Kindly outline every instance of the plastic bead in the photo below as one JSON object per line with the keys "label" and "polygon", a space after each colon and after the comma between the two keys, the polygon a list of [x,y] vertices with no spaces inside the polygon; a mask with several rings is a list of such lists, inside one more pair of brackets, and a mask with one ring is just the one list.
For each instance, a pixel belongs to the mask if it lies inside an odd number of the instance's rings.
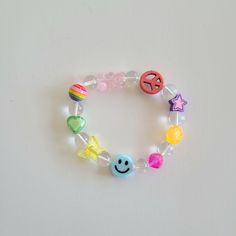
{"label": "plastic bead", "polygon": [[141,158],[139,160],[138,158],[135,162],[134,166],[135,170],[137,170],[139,172],[146,172],[148,167],[147,161],[145,159]]}
{"label": "plastic bead", "polygon": [[149,71],[147,71],[141,75],[140,80],[140,87],[145,93],[150,94],[156,94],[160,92],[163,88],[164,84],[164,79],[162,75],[159,72],[151,70]]}
{"label": "plastic bead", "polygon": [[167,130],[166,135],[166,141],[170,143],[171,144],[177,144],[182,140],[183,136],[183,132],[181,127],[179,126],[172,126]]}
{"label": "plastic bead", "polygon": [[104,167],[108,166],[110,164],[111,160],[111,155],[107,152],[103,152],[97,156],[97,162],[99,166]]}
{"label": "plastic bead", "polygon": [[105,148],[100,147],[100,146],[96,137],[92,136],[93,137],[90,137],[86,146],[83,150],[81,150],[76,154],[80,157],[85,158],[91,159],[89,158],[96,160],[98,156],[99,155],[107,150],[103,149]]}
{"label": "plastic bead", "polygon": [[175,111],[182,112],[184,111],[184,107],[187,103],[188,102],[183,99],[181,94],[177,94],[175,97],[170,100],[169,101],[170,105],[171,103],[170,110],[171,111]]}
{"label": "plastic bead", "polygon": [[100,90],[98,91],[103,92],[107,90],[108,88],[108,87],[107,83],[103,82],[99,82],[97,86],[97,90]]}
{"label": "plastic bead", "polygon": [[83,79],[83,84],[85,87],[92,88],[92,89],[96,87],[97,85],[97,80],[96,76],[92,75],[88,75],[90,76],[85,77],[84,81]]}
{"label": "plastic bead", "polygon": [[83,85],[77,84],[72,85],[69,89],[69,95],[72,100],[77,101],[81,101],[87,97],[87,90]]}
{"label": "plastic bead", "polygon": [[129,156],[125,155],[118,155],[112,160],[111,164],[111,168],[112,174],[118,177],[126,177],[132,175],[133,173],[134,166],[133,165],[133,161]]}
{"label": "plastic bead", "polygon": [[109,89],[116,88],[118,88],[119,89],[124,87],[124,73],[122,72],[118,73],[114,73],[111,72],[104,74],[98,74],[97,77],[97,87],[99,91],[105,91]]}
{"label": "plastic bead", "polygon": [[176,89],[175,85],[171,84],[169,84],[165,86],[164,87],[162,91],[162,96],[165,101],[168,101],[176,96],[178,92],[177,87]]}
{"label": "plastic bead", "polygon": [[169,115],[169,120],[170,124],[175,125],[181,125],[185,122],[186,118],[184,113],[182,112],[170,112]]}
{"label": "plastic bead", "polygon": [[157,152],[161,154],[163,156],[171,156],[173,154],[174,150],[174,146],[171,144],[167,142],[164,142],[160,144],[157,148]]}
{"label": "plastic bead", "polygon": [[80,116],[70,116],[69,118],[68,116],[67,123],[67,124],[70,129],[74,134],[78,134],[84,127],[86,124],[86,122],[84,118]]}
{"label": "plastic bead", "polygon": [[148,158],[148,165],[153,168],[160,168],[162,166],[163,162],[163,156],[159,153],[152,153]]}
{"label": "plastic bead", "polygon": [[79,102],[72,102],[71,104],[70,102],[69,109],[70,114],[74,114],[76,116],[80,115],[81,113],[82,115],[84,108],[83,110],[83,105]]}
{"label": "plastic bead", "polygon": [[137,72],[135,71],[130,71],[126,73],[124,79],[125,83],[125,87],[130,88],[138,84],[139,78],[139,76]]}
{"label": "plastic bead", "polygon": [[89,135],[87,133],[83,132],[80,133],[75,136],[75,142],[77,146],[78,149],[84,149],[87,145],[89,141]]}

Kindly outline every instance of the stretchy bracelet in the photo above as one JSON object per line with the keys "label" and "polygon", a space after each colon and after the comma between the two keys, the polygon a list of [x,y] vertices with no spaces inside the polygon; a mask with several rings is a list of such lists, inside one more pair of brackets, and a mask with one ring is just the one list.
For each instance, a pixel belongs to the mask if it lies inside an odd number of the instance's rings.
{"label": "stretchy bracelet", "polygon": [[[163,163],[164,157],[169,156],[173,153],[174,145],[178,144],[182,139],[183,135],[183,131],[181,126],[185,120],[184,108],[187,103],[182,96],[177,90],[174,85],[164,85],[164,81],[163,77],[159,72],[151,70],[144,73],[140,76],[136,71],[130,71],[126,73],[115,73],[99,74],[96,76],[87,76],[82,83],[72,85],[69,89],[69,97],[73,100],[74,108],[73,114],[67,118],[67,124],[69,128],[76,136],[77,143],[79,144],[77,155],[82,158],[91,159],[97,162],[99,166],[110,168],[112,175],[119,177],[126,177],[134,174],[135,170],[152,168],[157,169],[161,167]],[[81,115],[83,108],[81,101],[86,98],[88,89],[95,88],[100,91],[105,91],[111,89],[133,86],[139,85],[142,91],[149,95],[153,95],[160,92],[163,102],[166,102],[169,106],[168,128],[165,131],[165,138],[164,142],[156,146],[156,151],[152,153],[147,154],[147,158],[142,158],[135,161],[128,155],[124,154],[114,155],[110,155],[98,142],[97,138],[94,136],[89,136],[86,132],[81,132],[86,125],[86,121]]]}

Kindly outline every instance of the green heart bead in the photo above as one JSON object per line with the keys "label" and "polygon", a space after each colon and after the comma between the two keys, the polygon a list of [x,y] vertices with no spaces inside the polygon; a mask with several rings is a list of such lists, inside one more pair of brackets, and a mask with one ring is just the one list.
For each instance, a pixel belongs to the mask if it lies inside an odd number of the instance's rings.
{"label": "green heart bead", "polygon": [[83,117],[79,116],[70,116],[69,118],[68,116],[67,123],[67,124],[70,129],[74,134],[78,134],[84,127],[86,123],[85,119]]}

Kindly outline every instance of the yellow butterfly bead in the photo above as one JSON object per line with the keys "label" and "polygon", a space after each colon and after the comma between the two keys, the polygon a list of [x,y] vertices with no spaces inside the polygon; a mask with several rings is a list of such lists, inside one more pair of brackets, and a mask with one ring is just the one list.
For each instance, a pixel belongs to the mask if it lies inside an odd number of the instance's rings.
{"label": "yellow butterfly bead", "polygon": [[101,154],[101,153],[107,151],[104,148],[100,147],[100,146],[96,137],[94,136],[93,136],[89,138],[89,141],[85,148],[85,149],[79,151],[77,154],[79,157],[90,159],[90,158],[96,160],[98,155]]}

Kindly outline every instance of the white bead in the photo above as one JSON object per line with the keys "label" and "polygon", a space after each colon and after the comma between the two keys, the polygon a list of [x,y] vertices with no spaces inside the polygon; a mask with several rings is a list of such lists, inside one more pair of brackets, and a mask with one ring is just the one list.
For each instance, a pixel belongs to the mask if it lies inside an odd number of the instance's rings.
{"label": "white bead", "polygon": [[103,152],[97,156],[97,162],[99,166],[104,167],[108,166],[110,164],[111,160],[111,155],[107,152]]}
{"label": "white bead", "polygon": [[111,155],[107,152],[105,151],[103,152],[97,156],[97,162],[99,166],[105,167],[109,165],[111,161]]}
{"label": "white bead", "polygon": [[171,156],[173,154],[174,150],[174,146],[168,143],[169,142],[165,142],[161,144],[157,147],[157,152],[164,156]]}
{"label": "white bead", "polygon": [[137,159],[134,164],[134,168],[139,172],[146,172],[148,168],[148,165],[146,160],[142,158],[138,159]]}
{"label": "white bead", "polygon": [[86,79],[84,79],[82,84],[84,84],[82,85],[88,88],[96,88],[97,84],[97,81],[96,76],[92,75],[88,75],[88,76],[84,78]]}
{"label": "white bead", "polygon": [[83,107],[81,103],[74,101],[72,101],[69,105],[69,111],[71,115],[77,115],[75,116],[82,114],[83,112]]}
{"label": "white bead", "polygon": [[125,82],[125,87],[130,88],[135,86],[135,84],[136,86],[139,80],[139,76],[137,72],[135,71],[130,71],[126,73],[125,76],[124,80]]}
{"label": "white bead", "polygon": [[170,112],[169,115],[169,120],[170,124],[177,125],[182,125],[185,121],[186,120],[185,113],[183,112]]}
{"label": "white bead", "polygon": [[87,133],[83,132],[80,133],[75,136],[75,142],[77,146],[78,149],[84,149],[88,143],[89,141],[89,135]]}
{"label": "white bead", "polygon": [[175,85],[169,84],[167,85],[163,88],[161,92],[162,96],[165,101],[168,101],[176,96],[178,92],[177,87],[176,89]]}

